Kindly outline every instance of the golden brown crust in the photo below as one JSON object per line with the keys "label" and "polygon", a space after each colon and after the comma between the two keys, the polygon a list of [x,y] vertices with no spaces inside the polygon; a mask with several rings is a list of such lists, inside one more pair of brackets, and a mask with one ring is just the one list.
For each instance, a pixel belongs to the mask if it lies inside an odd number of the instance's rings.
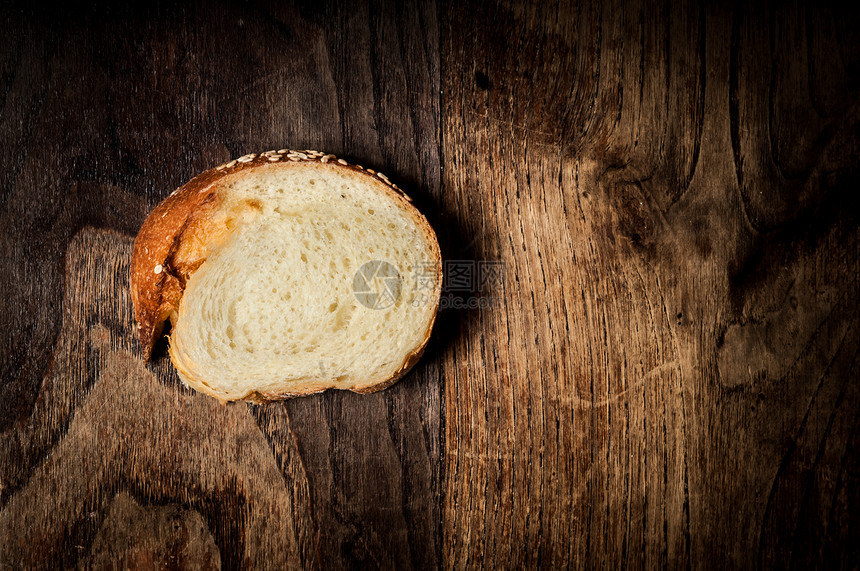
{"label": "golden brown crust", "polygon": [[[212,215],[220,206],[219,181],[240,172],[279,162],[310,163],[316,162],[361,173],[383,184],[393,196],[411,204],[411,199],[382,173],[351,164],[333,155],[311,150],[298,151],[283,149],[243,156],[202,173],[175,191],[157,206],[144,222],[135,240],[130,271],[131,293],[139,329],[139,336],[145,359],[149,359],[153,348],[161,335],[165,321],[175,317],[188,278],[205,260],[213,244],[222,241],[221,230],[213,227]],[[438,305],[442,277],[441,258],[438,253],[438,275],[434,314],[423,341],[405,360],[402,366],[389,378],[364,383],[350,390],[361,393],[375,392],[388,387],[406,374],[419,359],[429,339]],[[265,393],[253,392],[242,399],[254,402],[264,402],[318,393],[334,387],[311,384],[306,390],[295,392]],[[438,244],[435,233],[423,216],[413,208],[415,218],[431,243]],[[194,387],[226,403],[224,398],[201,380],[193,379]],[[193,377],[182,371],[188,379]]]}
{"label": "golden brown crust", "polygon": [[176,308],[183,288],[176,274],[168,265],[168,260],[177,247],[182,232],[193,213],[213,198],[212,185],[224,175],[218,172],[208,171],[193,179],[160,203],[146,219],[136,238],[132,255],[130,281],[132,298],[139,329],[139,336],[146,360],[150,355],[153,347],[161,333],[164,322]]}

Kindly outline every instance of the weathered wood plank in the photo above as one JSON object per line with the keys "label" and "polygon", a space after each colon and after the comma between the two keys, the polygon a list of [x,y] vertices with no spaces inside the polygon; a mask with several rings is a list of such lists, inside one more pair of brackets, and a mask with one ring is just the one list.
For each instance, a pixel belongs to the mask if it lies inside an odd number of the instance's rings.
{"label": "weathered wood plank", "polygon": [[831,12],[811,4],[769,10],[621,3],[448,3],[443,28],[443,199],[476,238],[470,257],[501,260],[505,266],[504,303],[473,315],[443,357],[445,384],[444,562],[452,566],[708,567],[805,564],[840,561],[847,567],[858,565],[858,552],[844,542],[857,506],[856,425],[860,408],[857,373],[858,209],[851,196],[858,182],[857,36],[849,30],[857,15]]}
{"label": "weathered wood plank", "polygon": [[191,175],[245,152],[285,147],[319,148],[383,170],[427,208],[439,197],[439,57],[436,7],[430,2],[416,8],[387,3],[343,8],[309,3],[291,7],[189,5],[71,10],[9,10],[3,18],[2,87],[2,249],[3,253],[2,382],[0,386],[0,564],[52,567],[102,564],[252,567],[436,566],[440,550],[439,474],[440,436],[439,371],[431,356],[397,387],[373,396],[330,394],[262,407],[220,406],[181,387],[165,356],[145,366],[133,341],[126,273],[131,240],[149,209]]}

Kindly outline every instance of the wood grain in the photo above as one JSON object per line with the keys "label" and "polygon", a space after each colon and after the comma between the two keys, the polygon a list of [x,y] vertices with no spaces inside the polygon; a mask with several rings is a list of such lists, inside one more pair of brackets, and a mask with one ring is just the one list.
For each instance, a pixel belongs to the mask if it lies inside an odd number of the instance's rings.
{"label": "wood grain", "polygon": [[[526,2],[299,3],[277,5],[213,3],[46,8],[14,5],[0,10],[0,388],[0,568],[271,568],[860,567],[860,376],[859,372],[860,214],[854,195],[860,183],[860,13],[812,1],[752,7],[718,3]],[[243,153],[283,147],[318,148],[382,170],[407,191],[437,229],[446,260],[502,262],[503,280],[480,292],[452,291],[448,301],[464,302],[479,292],[489,307],[442,310],[428,351],[413,373],[392,388],[374,395],[330,393],[276,404],[223,406],[182,386],[165,355],[145,364],[133,335],[127,269],[133,237],[150,208],[194,174]]]}
{"label": "wood grain", "polygon": [[370,396],[331,394],[264,407],[219,406],[181,387],[165,356],[146,367],[132,338],[127,282],[129,244],[147,212],[173,189],[198,172],[246,152],[286,147],[319,148],[386,171],[423,206],[438,196],[438,35],[435,6],[357,5],[349,12],[319,3],[271,8],[252,5],[213,7],[200,3],[178,7],[10,11],[4,15],[3,84],[3,204],[3,369],[0,454],[0,566],[185,566],[264,567],[433,566],[439,564],[439,372],[432,359],[391,390]]}
{"label": "wood grain", "polygon": [[504,302],[469,320],[443,358],[445,389],[444,560],[453,567],[782,567],[832,564],[858,566],[858,551],[845,543],[856,502],[856,456],[853,436],[858,418],[858,210],[851,196],[858,182],[857,38],[849,26],[857,17],[807,5],[753,11],[679,4],[565,3],[466,5],[451,2],[444,7],[443,196],[476,237],[473,256],[505,263]]}

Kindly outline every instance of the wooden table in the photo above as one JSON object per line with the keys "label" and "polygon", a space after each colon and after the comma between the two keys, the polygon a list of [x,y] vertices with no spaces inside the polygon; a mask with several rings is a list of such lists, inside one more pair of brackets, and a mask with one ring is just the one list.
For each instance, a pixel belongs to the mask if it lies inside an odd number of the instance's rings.
{"label": "wooden table", "polygon": [[[0,246],[2,265],[0,428],[0,567],[382,568],[857,567],[860,563],[860,380],[858,376],[858,245],[860,241],[860,14],[812,2],[767,8],[602,2],[592,4],[448,2],[409,5],[391,1],[343,6],[317,2],[131,7],[6,7],[0,20]],[[127,275],[132,241],[148,210],[193,174],[248,152],[286,147],[319,149],[383,171],[410,193],[438,231],[446,260],[500,262],[503,271],[480,308],[443,310],[426,356],[403,382],[368,397],[335,392],[276,404],[223,406],[182,386],[165,355],[145,364],[134,336]]]}

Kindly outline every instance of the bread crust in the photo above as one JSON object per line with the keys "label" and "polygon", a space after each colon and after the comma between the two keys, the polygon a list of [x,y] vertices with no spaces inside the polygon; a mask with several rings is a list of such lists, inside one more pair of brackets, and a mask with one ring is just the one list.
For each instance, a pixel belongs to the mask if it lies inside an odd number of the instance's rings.
{"label": "bread crust", "polygon": [[[310,150],[299,151],[283,149],[256,154],[249,154],[201,173],[173,192],[154,209],[144,222],[135,240],[130,269],[130,288],[144,360],[149,359],[167,320],[175,321],[187,279],[205,260],[206,252],[202,251],[192,258],[176,255],[191,241],[199,242],[211,239],[201,230],[212,213],[216,211],[222,200],[219,183],[239,173],[275,163],[320,164],[361,174],[378,183],[378,188],[402,203],[415,222],[423,231],[428,242],[435,245],[435,265],[438,271],[432,317],[421,342],[404,360],[393,375],[386,378],[369,380],[348,389],[360,393],[372,393],[388,387],[404,376],[419,360],[429,340],[438,308],[442,278],[441,256],[435,232],[426,219],[412,204],[412,199],[383,174],[359,165],[352,165],[334,155]],[[268,393],[252,392],[239,399],[226,399],[200,379],[183,370],[182,374],[194,388],[222,401],[243,400],[259,403],[315,394],[333,388],[329,380],[320,379],[318,383],[309,383],[306,390]]]}

